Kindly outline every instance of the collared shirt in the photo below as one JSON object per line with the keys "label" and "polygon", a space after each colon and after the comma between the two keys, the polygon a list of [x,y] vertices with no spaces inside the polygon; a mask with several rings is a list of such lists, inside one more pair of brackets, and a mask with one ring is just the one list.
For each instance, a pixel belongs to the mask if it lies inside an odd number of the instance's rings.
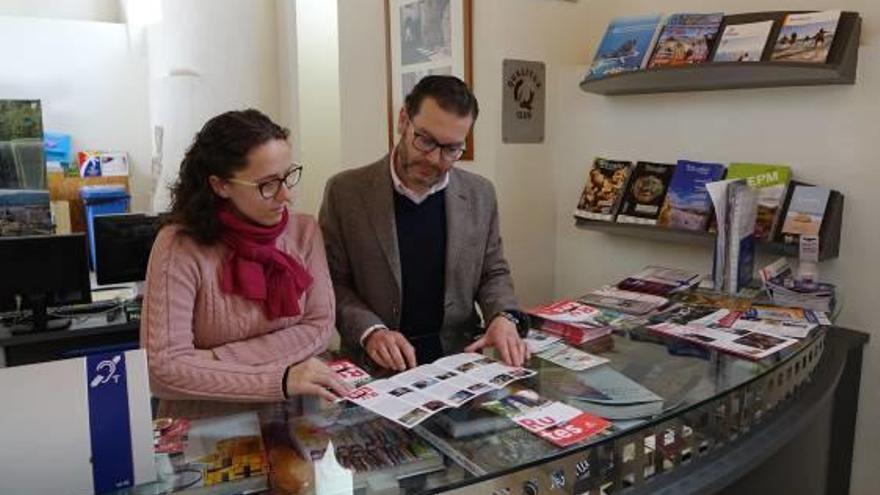
{"label": "collared shirt", "polygon": [[420,194],[408,188],[400,179],[396,173],[395,167],[395,163],[397,159],[397,146],[391,152],[390,161],[390,168],[393,185],[396,191],[411,200],[416,204],[420,204],[428,197],[438,192],[443,190],[448,186],[449,180],[449,170],[445,173],[441,181],[431,187],[427,192]]}

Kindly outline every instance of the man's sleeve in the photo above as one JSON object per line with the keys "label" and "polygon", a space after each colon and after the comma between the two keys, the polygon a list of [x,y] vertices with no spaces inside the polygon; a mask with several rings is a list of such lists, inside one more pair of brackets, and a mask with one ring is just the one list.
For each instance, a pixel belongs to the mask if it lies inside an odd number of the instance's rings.
{"label": "man's sleeve", "polygon": [[477,299],[487,326],[491,318],[501,311],[518,308],[518,303],[516,299],[511,275],[508,263],[504,257],[502,243],[499,230],[499,219],[497,201],[494,188],[490,183],[486,194],[490,194],[490,202],[491,216],[487,235],[479,287],[477,291]]}
{"label": "man's sleeve", "polygon": [[384,322],[372,311],[358,294],[354,285],[352,260],[349,255],[349,246],[346,245],[341,214],[342,203],[338,197],[338,186],[335,179],[331,179],[326,185],[322,204],[319,215],[319,221],[325,243],[328,265],[336,298],[336,323],[344,345],[351,349],[360,348],[360,340],[363,333],[374,326],[384,326]]}

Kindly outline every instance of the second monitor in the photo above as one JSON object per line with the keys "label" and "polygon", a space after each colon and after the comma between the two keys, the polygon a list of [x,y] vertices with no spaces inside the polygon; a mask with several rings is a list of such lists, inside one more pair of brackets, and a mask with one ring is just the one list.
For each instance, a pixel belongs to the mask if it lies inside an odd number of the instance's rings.
{"label": "second monitor", "polygon": [[98,215],[94,219],[95,254],[96,264],[95,268],[97,284],[102,285],[144,281],[152,245],[160,226],[161,217],[143,214]]}

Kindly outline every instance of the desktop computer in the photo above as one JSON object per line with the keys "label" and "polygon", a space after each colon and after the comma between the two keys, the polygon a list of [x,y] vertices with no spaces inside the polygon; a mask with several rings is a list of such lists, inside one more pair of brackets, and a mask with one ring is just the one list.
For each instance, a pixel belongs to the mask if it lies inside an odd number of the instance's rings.
{"label": "desktop computer", "polygon": [[0,237],[0,312],[7,312],[31,309],[31,316],[26,318],[19,315],[14,318],[13,332],[56,330],[68,327],[71,320],[63,318],[49,318],[47,307],[91,302],[91,291],[88,264],[88,250],[85,234],[79,233],[67,235]]}

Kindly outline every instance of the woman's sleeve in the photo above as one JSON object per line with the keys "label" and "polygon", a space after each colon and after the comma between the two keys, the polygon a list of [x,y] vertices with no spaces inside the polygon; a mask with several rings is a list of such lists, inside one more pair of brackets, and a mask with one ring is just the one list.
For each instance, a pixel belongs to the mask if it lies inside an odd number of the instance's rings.
{"label": "woman's sleeve", "polygon": [[154,394],[164,399],[205,399],[239,401],[279,401],[284,399],[283,380],[286,365],[281,363],[266,364],[257,366],[211,359],[207,353],[194,347],[193,321],[194,309],[201,277],[197,262],[199,245],[171,227],[166,227],[159,233],[153,247],[148,266],[141,326],[141,346],[146,349],[151,386]]}
{"label": "woman's sleeve", "polygon": [[223,361],[232,361],[256,365],[270,363],[281,363],[286,365],[299,362],[325,351],[334,330],[335,314],[335,301],[324,249],[321,233],[314,219],[308,218],[297,232],[303,237],[301,257],[307,270],[313,276],[313,284],[306,293],[302,310],[302,318],[295,324],[258,337],[226,344],[212,350]]}

